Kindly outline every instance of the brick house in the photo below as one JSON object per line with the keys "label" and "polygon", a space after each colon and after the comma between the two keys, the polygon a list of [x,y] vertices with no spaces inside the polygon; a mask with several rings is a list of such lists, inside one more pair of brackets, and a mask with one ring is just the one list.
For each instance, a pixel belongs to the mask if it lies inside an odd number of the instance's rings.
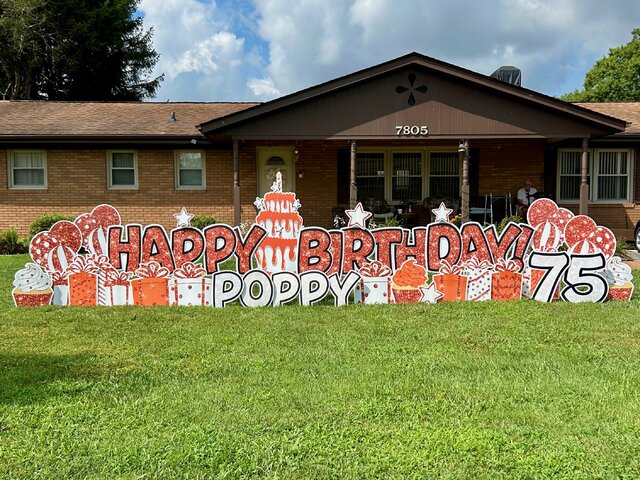
{"label": "brick house", "polygon": [[[24,234],[33,218],[43,213],[80,214],[103,202],[117,206],[126,222],[161,223],[170,228],[176,225],[172,214],[184,207],[194,214],[210,214],[230,224],[255,218],[254,198],[267,191],[277,170],[283,174],[285,188],[295,191],[303,206],[301,212],[307,225],[331,226],[335,207],[348,205],[353,199],[384,198],[390,204],[420,203],[429,196],[459,197],[467,187],[472,204],[482,204],[485,195],[514,195],[525,179],[531,179],[538,190],[549,193],[561,205],[588,212],[599,223],[630,239],[640,215],[640,180],[637,165],[640,154],[640,103],[616,104],[571,104],[415,53],[264,103],[119,103],[0,101],[3,123],[0,129],[0,231],[14,227]],[[587,187],[581,187],[583,165],[588,166]],[[468,155],[459,148],[464,138]],[[462,180],[467,167],[468,183]]]}

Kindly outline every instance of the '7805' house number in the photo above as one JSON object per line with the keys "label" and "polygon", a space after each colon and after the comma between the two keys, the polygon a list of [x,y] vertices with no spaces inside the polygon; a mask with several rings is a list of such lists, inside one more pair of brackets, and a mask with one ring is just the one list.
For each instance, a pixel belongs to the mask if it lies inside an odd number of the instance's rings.
{"label": "'7805' house number", "polygon": [[424,125],[396,125],[395,127],[397,136],[424,136],[428,134],[428,126]]}

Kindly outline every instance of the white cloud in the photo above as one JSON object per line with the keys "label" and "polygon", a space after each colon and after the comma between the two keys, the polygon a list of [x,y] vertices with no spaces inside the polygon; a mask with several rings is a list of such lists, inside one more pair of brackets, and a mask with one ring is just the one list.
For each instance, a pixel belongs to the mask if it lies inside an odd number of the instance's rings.
{"label": "white cloud", "polygon": [[[165,73],[165,79],[158,93],[158,100],[195,100],[212,101],[233,100],[251,95],[245,80],[256,68],[249,63],[245,63],[245,39],[234,31],[224,12],[219,9],[215,2],[205,3],[194,0],[142,0],[139,7],[144,16],[143,21],[146,28],[154,27],[153,43],[160,56],[155,72],[157,74]],[[239,90],[238,85],[244,86]]]}
{"label": "white cloud", "polygon": [[170,78],[174,78],[181,73],[188,72],[199,72],[207,74],[211,74],[218,71],[221,64],[233,67],[240,65],[242,61],[244,39],[236,37],[233,33],[224,31],[217,33],[205,40],[198,42],[194,47],[189,49],[184,52],[177,58],[165,64]]}
{"label": "white cloud", "polygon": [[294,91],[415,51],[486,74],[507,63],[522,68],[524,86],[550,94],[559,94],[579,87],[587,70],[612,47],[628,42],[640,16],[640,3],[636,0],[611,0],[604,9],[601,0],[486,0],[482,2],[463,0],[324,0],[247,0],[235,2],[206,3],[198,0],[142,0],[140,6],[146,27],[155,27],[154,43],[161,56],[157,72],[166,72],[167,78],[160,91],[159,99],[236,100],[267,99]]}
{"label": "white cloud", "polygon": [[640,14],[640,3],[635,0],[614,0],[603,7],[599,0],[488,0],[481,2],[458,0],[407,0],[400,2],[393,0],[299,0],[293,9],[289,0],[255,0],[261,18],[259,30],[269,45],[270,57],[267,72],[277,88],[284,92],[289,92],[414,51],[488,74],[503,64],[514,64],[523,70],[523,79],[526,86],[552,94],[558,94],[578,86],[585,72],[596,59],[606,54],[609,47],[627,42]]}
{"label": "white cloud", "polygon": [[267,99],[272,99],[277,97],[281,95],[281,93],[274,85],[273,80],[267,77],[262,78],[253,78],[249,80],[247,84],[248,86],[256,97]]}

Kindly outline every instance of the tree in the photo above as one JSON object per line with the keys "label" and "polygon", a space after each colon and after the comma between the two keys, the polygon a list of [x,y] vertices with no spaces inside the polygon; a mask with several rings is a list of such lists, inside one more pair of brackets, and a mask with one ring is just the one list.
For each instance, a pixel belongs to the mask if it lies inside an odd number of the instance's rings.
{"label": "tree", "polygon": [[141,18],[135,16],[138,0],[0,0],[0,92],[12,99],[85,100],[140,100],[154,95],[164,76],[149,78],[159,58],[152,45],[152,30],[144,30]]}
{"label": "tree", "polygon": [[610,49],[608,55],[597,62],[586,75],[584,83],[584,90],[577,90],[561,97],[562,100],[577,102],[623,102],[640,101],[640,27],[632,30],[632,40],[627,44]]}

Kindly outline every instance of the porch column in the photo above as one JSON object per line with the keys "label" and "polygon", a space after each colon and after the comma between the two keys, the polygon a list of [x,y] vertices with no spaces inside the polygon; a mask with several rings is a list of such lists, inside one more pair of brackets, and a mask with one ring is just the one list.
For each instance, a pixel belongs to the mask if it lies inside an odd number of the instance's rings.
{"label": "porch column", "polygon": [[588,183],[588,138],[583,138],[582,141],[581,173],[580,200],[579,214],[583,215],[588,215],[589,186]]}
{"label": "porch column", "polygon": [[356,160],[357,146],[356,141],[351,141],[350,144],[350,208],[352,209],[356,207],[358,195],[357,193],[356,170]]}
{"label": "porch column", "polygon": [[462,188],[461,195],[461,209],[462,223],[467,223],[470,219],[470,198],[469,175],[469,144],[468,140],[461,140],[459,150],[463,152]]}
{"label": "porch column", "polygon": [[234,222],[235,226],[239,226],[241,222],[241,214],[240,191],[240,182],[239,159],[239,145],[238,140],[234,138],[233,141],[233,195],[234,217]]}

